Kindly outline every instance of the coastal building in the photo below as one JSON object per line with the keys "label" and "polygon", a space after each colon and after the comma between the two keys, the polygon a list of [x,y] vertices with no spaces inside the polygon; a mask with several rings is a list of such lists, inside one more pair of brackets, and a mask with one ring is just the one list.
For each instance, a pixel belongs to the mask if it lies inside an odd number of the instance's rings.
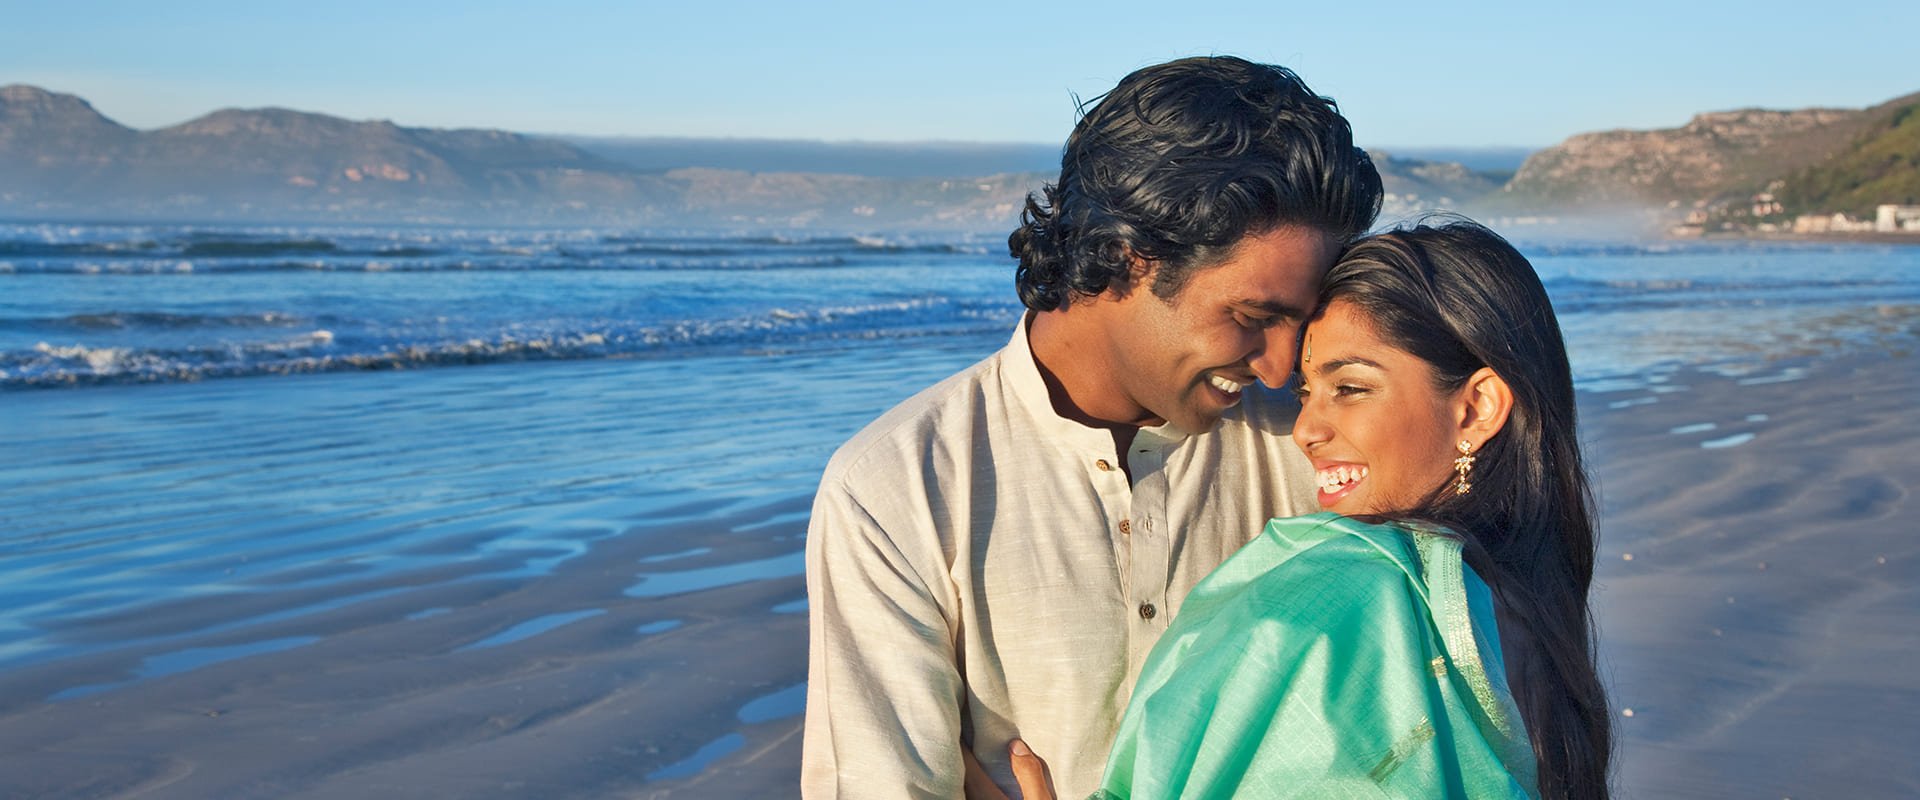
{"label": "coastal building", "polygon": [[1683,222],[1668,227],[1668,236],[1676,238],[1696,238],[1704,235],[1710,218],[1708,212],[1702,208],[1697,207],[1686,214]]}
{"label": "coastal building", "polygon": [[1877,229],[1877,221],[1856,220],[1843,213],[1835,213],[1831,215],[1810,214],[1797,217],[1793,223],[1792,230],[1796,233],[1838,233],[1871,232]]}
{"label": "coastal building", "polygon": [[1882,204],[1877,207],[1873,230],[1880,232],[1911,232],[1920,233],[1920,205],[1906,205]]}

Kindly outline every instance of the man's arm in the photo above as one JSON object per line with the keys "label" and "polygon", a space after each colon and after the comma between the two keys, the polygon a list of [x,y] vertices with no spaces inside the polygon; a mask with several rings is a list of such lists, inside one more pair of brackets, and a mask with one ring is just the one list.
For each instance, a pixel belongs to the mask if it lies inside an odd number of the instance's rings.
{"label": "man's arm", "polygon": [[901,797],[956,798],[962,795],[961,712],[965,690],[957,668],[952,630],[942,601],[950,595],[943,557],[931,531],[888,531],[840,480],[822,484],[810,520],[806,553],[810,641],[802,784],[806,798]]}

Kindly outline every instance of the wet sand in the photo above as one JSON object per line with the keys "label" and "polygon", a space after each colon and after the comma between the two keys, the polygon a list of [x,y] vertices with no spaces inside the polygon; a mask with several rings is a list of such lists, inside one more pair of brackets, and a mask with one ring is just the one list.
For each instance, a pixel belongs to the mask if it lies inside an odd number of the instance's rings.
{"label": "wet sand", "polygon": [[[0,790],[4,796],[289,796],[644,796],[653,785],[693,788],[743,781],[762,788],[792,784],[794,775],[761,764],[798,764],[796,720],[804,674],[804,609],[799,560],[804,524],[792,518],[805,499],[792,499],[692,529],[638,525],[537,582],[486,581],[362,602],[274,627],[249,627],[244,641],[317,641],[64,700],[13,704],[0,719]],[[8,696],[46,696],[76,684],[123,680],[139,653],[115,652],[7,675]],[[688,589],[723,579],[700,571],[711,566],[784,558],[794,563],[788,575],[651,598],[649,581],[684,581],[661,590]],[[708,772],[690,757],[721,739],[726,767]],[[191,608],[153,608],[150,619],[192,614]],[[554,626],[528,630],[528,619]]]}
{"label": "wet sand", "polygon": [[[298,645],[54,702],[17,702],[87,684],[111,684],[142,663],[139,647],[15,672],[4,681],[10,704],[0,721],[0,795],[114,797],[570,797],[647,796],[655,788],[677,787],[689,796],[751,796],[792,784],[797,777],[799,692],[804,676],[804,591],[798,569],[806,498],[793,498],[699,526],[636,526],[596,545],[594,557],[572,560],[546,578],[526,583],[476,582],[364,601],[339,610],[246,629],[244,642],[293,641]],[[736,571],[713,567],[790,559],[787,577],[726,583]],[[197,613],[189,603],[142,612],[144,620],[177,619]],[[704,749],[723,763],[710,770],[691,758]],[[649,593],[699,586],[711,588],[659,597]],[[348,587],[341,592],[378,591],[381,587]]]}
{"label": "wet sand", "polygon": [[[796,794],[805,639],[800,557],[808,496],[795,492],[728,505],[705,497],[678,514],[656,508],[591,541],[589,552],[534,578],[507,578],[526,553],[503,554],[498,565],[468,563],[322,582],[274,603],[311,609],[279,618],[244,613],[245,594],[182,599],[89,621],[68,636],[129,644],[0,672],[0,797],[782,797]],[[1683,370],[1637,386],[1583,394],[1583,423],[1605,513],[1596,604],[1619,736],[1617,783],[1621,797],[1893,797],[1920,794],[1920,771],[1903,746],[1920,739],[1920,674],[1907,667],[1920,640],[1920,540],[1911,535],[1920,470],[1920,360],[1897,353],[1778,364],[1744,377]],[[235,616],[257,620],[237,629],[218,627]]]}
{"label": "wet sand", "polygon": [[1618,734],[1617,786],[1624,797],[1909,797],[1920,795],[1920,768],[1907,750],[1920,739],[1920,675],[1910,667],[1920,644],[1920,540],[1913,535],[1920,510],[1912,495],[1920,483],[1920,360],[1909,354],[1784,364],[1740,379],[1684,372],[1656,391],[1625,391],[1586,398],[1588,446],[1603,500],[1603,532],[1595,602]]}

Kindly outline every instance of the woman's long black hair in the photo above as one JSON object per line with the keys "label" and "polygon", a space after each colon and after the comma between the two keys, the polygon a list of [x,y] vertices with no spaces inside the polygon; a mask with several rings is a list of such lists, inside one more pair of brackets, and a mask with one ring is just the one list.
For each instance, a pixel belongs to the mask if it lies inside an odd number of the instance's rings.
{"label": "woman's long black hair", "polygon": [[1491,367],[1511,388],[1515,401],[1504,427],[1477,451],[1468,494],[1458,494],[1445,485],[1414,507],[1386,515],[1437,522],[1466,536],[1465,556],[1501,601],[1503,649],[1516,656],[1508,666],[1510,684],[1537,757],[1543,798],[1605,798],[1611,747],[1610,715],[1597,670],[1588,597],[1595,557],[1593,501],[1576,436],[1574,388],[1563,340],[1546,291],[1528,261],[1504,239],[1482,226],[1460,219],[1369,236],[1348,250],[1326,276],[1320,303],[1341,300],[1358,306],[1384,340],[1430,364],[1441,391],[1457,391],[1480,367]]}

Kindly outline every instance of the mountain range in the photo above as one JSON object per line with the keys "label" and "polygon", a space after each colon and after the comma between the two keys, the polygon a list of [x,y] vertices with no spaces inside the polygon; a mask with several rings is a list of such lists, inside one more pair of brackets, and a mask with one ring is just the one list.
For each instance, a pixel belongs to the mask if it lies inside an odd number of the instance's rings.
{"label": "mountain range", "polygon": [[[1782,214],[1845,212],[1869,216],[1877,203],[1920,203],[1920,119],[1915,119],[1920,93],[1914,93],[1865,109],[1816,108],[1790,111],[1746,109],[1698,114],[1679,128],[1644,131],[1619,130],[1581,134],[1532,155],[1502,189],[1495,205],[1513,208],[1587,209],[1615,207],[1642,208],[1719,209],[1745,207],[1755,194],[1772,193],[1784,199]],[[1905,132],[1886,137],[1893,127]]]}
{"label": "mountain range", "polygon": [[[536,136],[501,131],[418,128],[275,108],[223,110],[174,126],[144,132],[118,124],[78,97],[23,85],[0,87],[0,215],[37,218],[135,218],[557,223],[568,222],[652,225],[1006,230],[1027,195],[1055,174],[1058,146],[951,143],[890,144]],[[1461,165],[1376,154],[1395,204],[1411,209],[1424,198],[1464,201],[1497,188],[1501,181]]]}
{"label": "mountain range", "polygon": [[1910,102],[1890,108],[1883,106],[1860,123],[1861,131],[1848,147],[1827,158],[1788,174],[1780,183],[1778,194],[1784,210],[1807,212],[1832,211],[1869,219],[1878,203],[1920,205],[1920,93],[1903,99]]}
{"label": "mountain range", "polygon": [[[1028,194],[1054,175],[1058,148],[1037,145],[821,143],[768,140],[634,139],[528,135],[497,130],[422,128],[276,108],[221,110],[172,127],[142,131],[118,124],[78,97],[23,85],[0,87],[0,216],[31,218],[413,222],[561,223],[678,226],[1006,230]],[[1373,152],[1388,190],[1387,218],[1439,207],[1486,213],[1540,213],[1625,206],[1668,209],[1737,205],[1753,192],[1774,189],[1797,207],[1910,201],[1919,177],[1920,93],[1867,109],[1747,110],[1701,114],[1680,129],[1582,134],[1531,155],[1510,174],[1514,151],[1459,151],[1483,167],[1421,157],[1442,151]]]}

